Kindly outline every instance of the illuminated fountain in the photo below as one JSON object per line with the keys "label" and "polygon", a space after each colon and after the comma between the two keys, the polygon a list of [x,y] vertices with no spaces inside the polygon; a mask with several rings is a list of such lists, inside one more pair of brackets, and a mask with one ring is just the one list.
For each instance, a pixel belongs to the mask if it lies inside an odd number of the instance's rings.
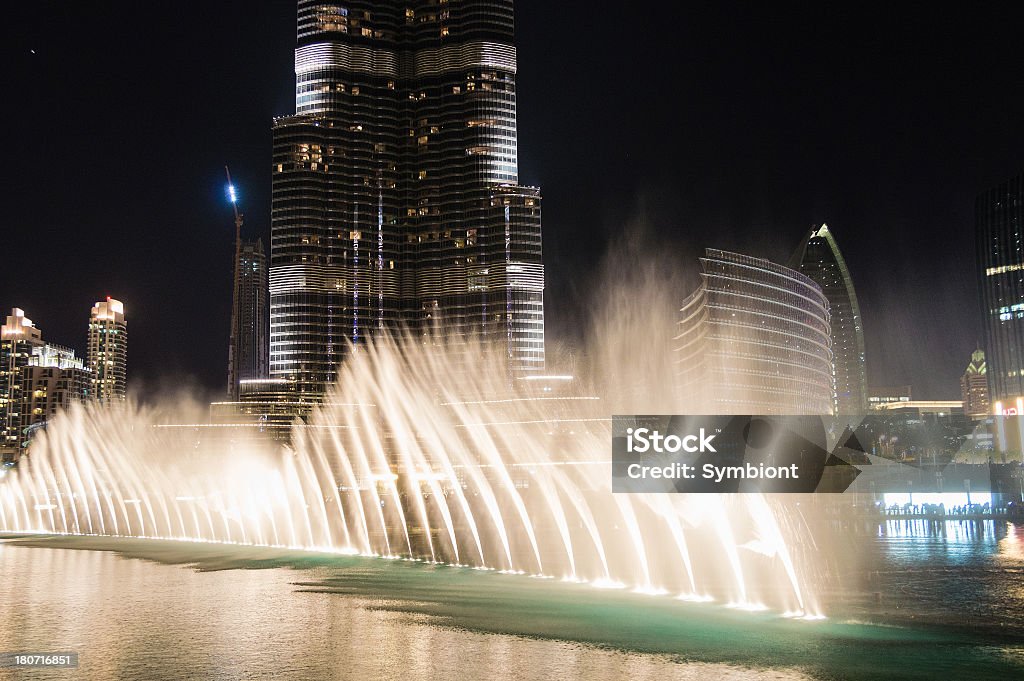
{"label": "illuminated fountain", "polygon": [[344,365],[324,404],[293,430],[292,447],[273,447],[243,438],[199,445],[191,429],[158,426],[200,420],[180,403],[171,414],[135,406],[76,405],[52,421],[16,469],[0,480],[0,532],[116,536],[211,542],[399,558],[534,575],[686,598],[814,616],[818,607],[803,585],[812,567],[812,548],[799,541],[801,519],[759,495],[616,495],[611,492],[611,414],[701,413],[702,395],[674,391],[672,338],[683,269],[635,249],[635,240],[625,240],[601,280],[615,284],[595,287],[598,303],[587,348],[589,380],[552,389],[549,381],[511,378],[500,358],[471,343],[451,348],[422,337],[382,338],[360,347]]}
{"label": "illuminated fountain", "polygon": [[546,395],[533,381],[515,381],[479,348],[454,356],[411,338],[366,346],[345,366],[324,406],[295,431],[293,447],[273,452],[239,443],[215,453],[199,450],[183,431],[155,427],[159,417],[151,410],[78,405],[56,419],[33,444],[31,453],[0,485],[0,531],[194,540],[424,560],[556,578],[727,603],[805,613],[815,612],[801,585],[773,510],[759,495],[615,495],[611,494],[610,421],[595,398],[569,394]]}

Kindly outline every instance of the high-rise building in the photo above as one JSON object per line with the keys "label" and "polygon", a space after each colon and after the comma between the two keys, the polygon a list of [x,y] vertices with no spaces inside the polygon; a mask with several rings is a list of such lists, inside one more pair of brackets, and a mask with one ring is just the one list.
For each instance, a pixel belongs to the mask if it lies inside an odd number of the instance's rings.
{"label": "high-rise building", "polygon": [[408,329],[418,333],[435,332],[453,341],[474,336],[503,345],[512,368],[529,373],[544,370],[543,268],[541,246],[541,198],[539,189],[518,185],[513,0],[334,2],[299,0],[295,115],[276,119],[273,126],[270,375],[296,378],[320,386],[333,379],[349,348],[384,330]]}
{"label": "high-rise building", "polygon": [[1024,173],[1010,179],[983,193],[976,199],[976,248],[983,320],[984,342],[990,398],[992,402],[1016,405],[1018,397],[1024,397]]}
{"label": "high-rise building", "polygon": [[968,417],[978,419],[987,417],[990,413],[990,405],[987,370],[987,365],[984,351],[979,348],[972,353],[971,360],[961,379],[961,387],[964,412]]}
{"label": "high-rise building", "polygon": [[834,410],[836,414],[862,414],[868,407],[864,336],[861,312],[851,276],[844,259],[828,226],[823,224],[820,228],[812,229],[794,253],[789,266],[807,276],[821,288],[829,302],[831,318],[831,345],[833,356],[833,377],[835,389]]}
{"label": "high-rise building", "polygon": [[244,381],[266,378],[269,372],[268,317],[268,273],[262,240],[243,241],[239,244],[236,268],[238,280],[233,303],[234,307],[232,315],[233,325],[229,358],[228,391],[231,400],[237,400],[239,395],[239,384]]}
{"label": "high-rise building", "polygon": [[91,372],[85,368],[83,360],[77,357],[72,349],[58,345],[48,343],[33,348],[28,365],[22,368],[22,384],[21,427],[24,441],[29,440],[36,430],[43,428],[59,411],[67,409],[73,402],[86,400],[91,390]]}
{"label": "high-rise building", "polygon": [[833,390],[828,301],[818,284],[795,270],[758,258],[708,248],[701,260],[702,285],[683,302],[675,340],[677,382],[683,395],[701,401],[697,407],[711,414],[747,414],[824,415],[833,413]]}
{"label": "high-rise building", "polygon": [[66,408],[74,401],[85,399],[89,391],[90,373],[71,348],[44,342],[41,331],[20,309],[15,307],[0,330],[0,453],[4,462],[16,461],[36,430],[43,427],[61,408]]}
{"label": "high-rise building", "polygon": [[6,322],[0,329],[0,419],[0,455],[5,463],[17,460],[20,454],[23,438],[21,425],[24,390],[22,371],[28,365],[34,349],[43,345],[41,332],[25,314],[23,310],[15,307],[6,318]]}
{"label": "high-rise building", "polygon": [[105,301],[98,302],[92,307],[88,332],[88,366],[91,371],[91,391],[90,396],[94,399],[105,402],[126,399],[127,351],[127,327],[123,302],[108,297]]}

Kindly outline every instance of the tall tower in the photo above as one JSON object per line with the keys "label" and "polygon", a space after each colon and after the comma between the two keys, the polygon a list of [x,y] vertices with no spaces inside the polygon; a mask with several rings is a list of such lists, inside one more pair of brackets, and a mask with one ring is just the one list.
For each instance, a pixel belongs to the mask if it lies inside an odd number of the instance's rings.
{"label": "tall tower", "polygon": [[25,386],[23,372],[29,364],[34,349],[41,347],[43,343],[40,330],[34,326],[32,321],[26,317],[23,310],[14,308],[0,329],[0,458],[4,462],[17,461],[23,440],[22,433],[22,407]]}
{"label": "tall tower", "polygon": [[236,268],[238,278],[234,297],[232,318],[234,326],[231,336],[231,346],[229,354],[229,396],[232,401],[238,401],[240,381],[267,378],[269,369],[268,344],[268,273],[262,240],[243,241],[238,245]]}
{"label": "tall tower", "polygon": [[105,301],[95,303],[91,311],[88,335],[88,368],[92,371],[91,380],[92,384],[91,395],[94,399],[105,402],[126,399],[127,349],[127,329],[123,302],[108,297]]}
{"label": "tall tower", "polygon": [[541,247],[540,189],[518,185],[513,4],[511,0],[396,1],[331,3],[320,0],[299,0],[295,115],[276,119],[273,126],[270,375],[297,378],[320,387],[333,379],[349,348],[384,330],[436,331],[453,341],[475,335],[502,345],[514,370],[530,372],[544,369],[543,265]]}
{"label": "tall tower", "polygon": [[823,224],[820,228],[812,229],[794,253],[789,266],[805,275],[821,287],[828,301],[831,315],[831,345],[833,356],[833,377],[835,389],[834,410],[839,415],[866,413],[868,406],[864,334],[859,303],[849,271],[835,239],[827,225]]}
{"label": "tall tower", "polygon": [[1024,175],[1018,175],[983,193],[976,199],[976,249],[983,321],[984,341],[990,398],[993,403],[1015,404],[1018,397],[1024,396],[1024,243]]}

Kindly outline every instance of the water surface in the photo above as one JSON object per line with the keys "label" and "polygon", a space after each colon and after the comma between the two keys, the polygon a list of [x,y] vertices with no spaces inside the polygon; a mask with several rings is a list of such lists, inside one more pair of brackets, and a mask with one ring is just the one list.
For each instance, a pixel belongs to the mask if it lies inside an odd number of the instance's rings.
{"label": "water surface", "polygon": [[[867,539],[878,561],[875,579],[902,597],[899,608],[887,597],[880,602],[846,596],[843,616],[815,622],[786,619],[777,613],[736,611],[726,607],[493,572],[359,557],[290,554],[275,550],[93,538],[48,538],[0,543],[0,574],[4,575],[0,605],[0,651],[75,651],[82,655],[79,670],[9,672],[11,678],[93,679],[420,678],[516,679],[547,678],[769,678],[773,679],[1012,678],[1024,673],[1024,637],[1013,629],[972,628],[942,619],[960,619],[934,567],[942,564],[947,582],[958,578],[1004,585],[1014,569],[1000,538],[942,556],[937,537],[896,535]],[[912,590],[914,557],[934,568],[918,591]],[[886,612],[913,606],[925,615],[918,626],[910,616],[886,621]],[[977,563],[991,560],[1001,555],[1003,563],[979,574]]]}

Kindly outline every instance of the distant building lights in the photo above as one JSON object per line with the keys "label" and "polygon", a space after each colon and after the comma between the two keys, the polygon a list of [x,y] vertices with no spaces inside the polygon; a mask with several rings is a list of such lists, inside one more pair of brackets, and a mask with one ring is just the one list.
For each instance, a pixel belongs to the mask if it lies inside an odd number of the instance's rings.
{"label": "distant building lights", "polygon": [[1012,265],[1008,265],[996,267],[991,267],[986,269],[986,276],[994,276],[1011,272],[1016,272],[1024,269],[1024,264],[1014,264]]}

